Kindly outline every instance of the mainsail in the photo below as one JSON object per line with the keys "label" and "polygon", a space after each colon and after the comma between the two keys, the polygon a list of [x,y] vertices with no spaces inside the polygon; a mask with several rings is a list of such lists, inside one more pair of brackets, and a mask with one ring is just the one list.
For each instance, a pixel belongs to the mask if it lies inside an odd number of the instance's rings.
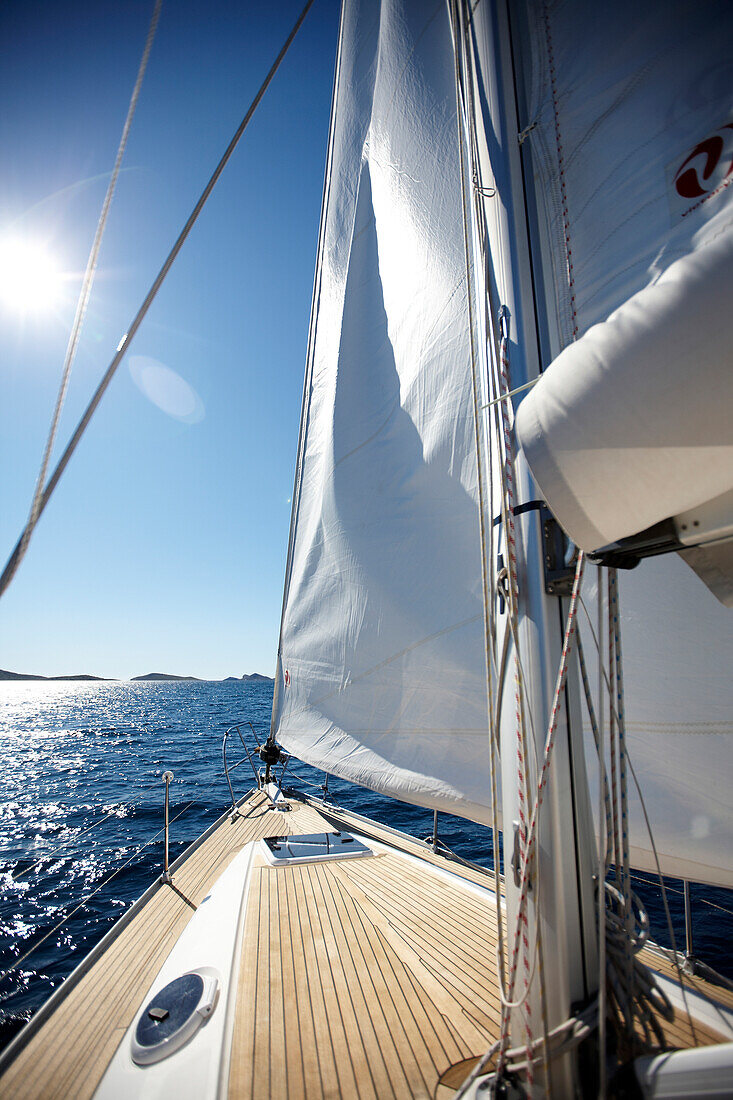
{"label": "mainsail", "polygon": [[281,634],[273,728],[281,744],[305,761],[349,780],[411,802],[490,822],[487,704],[475,432],[453,50],[446,3],[376,5],[365,1],[344,5],[323,218]]}
{"label": "mainsail", "polygon": [[[733,387],[730,292],[733,263],[733,111],[730,78],[731,4],[654,3],[640,6],[629,1],[608,6],[533,2],[522,36],[527,85],[526,146],[537,204],[535,261],[553,276],[544,280],[554,361],[518,410],[516,430],[542,492],[570,536],[589,551],[716,499],[733,501]],[[676,555],[645,560],[634,572],[620,574],[628,749],[644,796],[663,872],[733,887],[733,813],[729,791],[733,767],[733,618]],[[630,790],[631,862],[652,872],[657,866],[638,793]],[[579,620],[587,656],[594,653],[594,639],[584,611]],[[585,604],[595,624],[596,580],[586,583]]]}
{"label": "mainsail", "polygon": [[[733,373],[730,368],[733,315],[729,307],[733,270],[733,104],[730,63],[733,10],[729,4],[668,3],[637,5],[627,2],[592,8],[580,3],[533,4],[527,37],[532,77],[528,117],[542,259],[552,277],[545,280],[546,306],[557,319],[556,358],[517,416],[517,431],[535,476],[555,514],[577,544],[590,552],[716,500],[714,536],[719,539],[724,518],[733,533]],[[706,518],[701,515],[677,528],[680,542],[699,541]]]}
{"label": "mainsail", "polygon": [[[642,794],[631,779],[629,794],[630,857],[632,866],[655,874],[657,857],[664,874],[733,888],[733,804],[729,790],[733,773],[733,613],[719,603],[675,553],[646,561],[633,571],[619,574],[625,693],[627,749]],[[596,630],[597,580],[592,574],[584,590],[584,602]],[[589,662],[596,649],[590,624],[582,611],[578,624]],[[641,802],[643,796],[657,851],[653,852]],[[588,745],[592,744],[590,728],[586,730]]]}

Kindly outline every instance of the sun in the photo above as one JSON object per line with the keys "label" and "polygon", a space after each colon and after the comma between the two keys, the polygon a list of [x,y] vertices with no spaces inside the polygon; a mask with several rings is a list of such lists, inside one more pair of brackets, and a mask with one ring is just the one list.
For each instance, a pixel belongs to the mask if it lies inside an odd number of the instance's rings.
{"label": "sun", "polygon": [[20,313],[39,313],[48,311],[58,304],[62,287],[62,274],[54,257],[44,245],[31,239],[13,238],[0,241],[0,301],[10,310]]}

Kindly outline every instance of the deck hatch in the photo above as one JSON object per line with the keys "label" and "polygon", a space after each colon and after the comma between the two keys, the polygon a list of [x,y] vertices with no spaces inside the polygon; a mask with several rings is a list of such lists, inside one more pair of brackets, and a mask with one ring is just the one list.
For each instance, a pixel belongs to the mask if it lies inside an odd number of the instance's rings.
{"label": "deck hatch", "polygon": [[202,972],[192,971],[177,978],[156,993],[140,1013],[132,1042],[132,1060],[139,1065],[150,1065],[168,1056],[187,1042],[210,1014],[215,1006],[218,992],[218,979],[206,969]]}
{"label": "deck hatch", "polygon": [[299,835],[289,835],[264,838],[264,853],[270,863],[277,866],[290,864],[369,856],[374,854],[363,842],[346,831],[329,832]]}

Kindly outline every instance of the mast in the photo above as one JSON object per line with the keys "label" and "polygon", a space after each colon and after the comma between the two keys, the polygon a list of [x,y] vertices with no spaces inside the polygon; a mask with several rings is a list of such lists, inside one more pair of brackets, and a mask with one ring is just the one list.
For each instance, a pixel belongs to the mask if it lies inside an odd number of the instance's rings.
{"label": "mast", "polygon": [[[470,15],[466,4],[461,5],[464,105],[474,113],[467,126],[474,151],[475,240],[483,255],[474,265],[477,284],[484,280],[487,299],[488,450],[493,471],[491,512],[495,535],[489,571],[496,578],[510,564],[509,511],[512,507],[517,571],[515,603],[495,589],[492,594],[496,641],[493,691],[502,704],[498,717],[503,798],[504,852],[508,936],[505,993],[524,1006],[511,1012],[511,1046],[520,1046],[567,1021],[576,1005],[589,1003],[598,986],[593,874],[596,867],[594,834],[583,752],[579,686],[573,654],[559,701],[551,770],[537,818],[536,858],[530,868],[525,922],[517,917],[522,892],[520,868],[528,837],[562,651],[569,599],[547,589],[569,591],[568,577],[548,581],[546,566],[551,540],[559,534],[550,515],[540,509],[541,497],[520,451],[507,459],[513,413],[508,407],[503,419],[496,388],[515,389],[533,381],[550,356],[539,348],[550,321],[542,313],[534,287],[543,274],[531,254],[520,134],[525,121],[519,117],[510,13],[504,0],[483,0]],[[550,1065],[552,1088],[557,1095],[570,1095],[576,1073],[569,1057]],[[520,665],[512,636],[507,644],[508,661],[500,659],[513,610]],[[497,467],[504,465],[504,490],[497,489]],[[506,502],[506,473],[511,491],[511,505]],[[522,942],[515,948],[516,930]]]}

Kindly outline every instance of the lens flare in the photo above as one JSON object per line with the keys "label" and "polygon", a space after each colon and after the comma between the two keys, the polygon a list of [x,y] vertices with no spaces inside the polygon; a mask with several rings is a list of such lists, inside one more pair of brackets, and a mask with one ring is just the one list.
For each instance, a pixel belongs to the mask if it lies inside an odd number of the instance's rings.
{"label": "lens flare", "polygon": [[152,358],[140,355],[129,358],[129,370],[134,382],[145,396],[162,411],[171,417],[187,423],[196,423],[204,417],[203,403],[193,387],[172,369]]}

